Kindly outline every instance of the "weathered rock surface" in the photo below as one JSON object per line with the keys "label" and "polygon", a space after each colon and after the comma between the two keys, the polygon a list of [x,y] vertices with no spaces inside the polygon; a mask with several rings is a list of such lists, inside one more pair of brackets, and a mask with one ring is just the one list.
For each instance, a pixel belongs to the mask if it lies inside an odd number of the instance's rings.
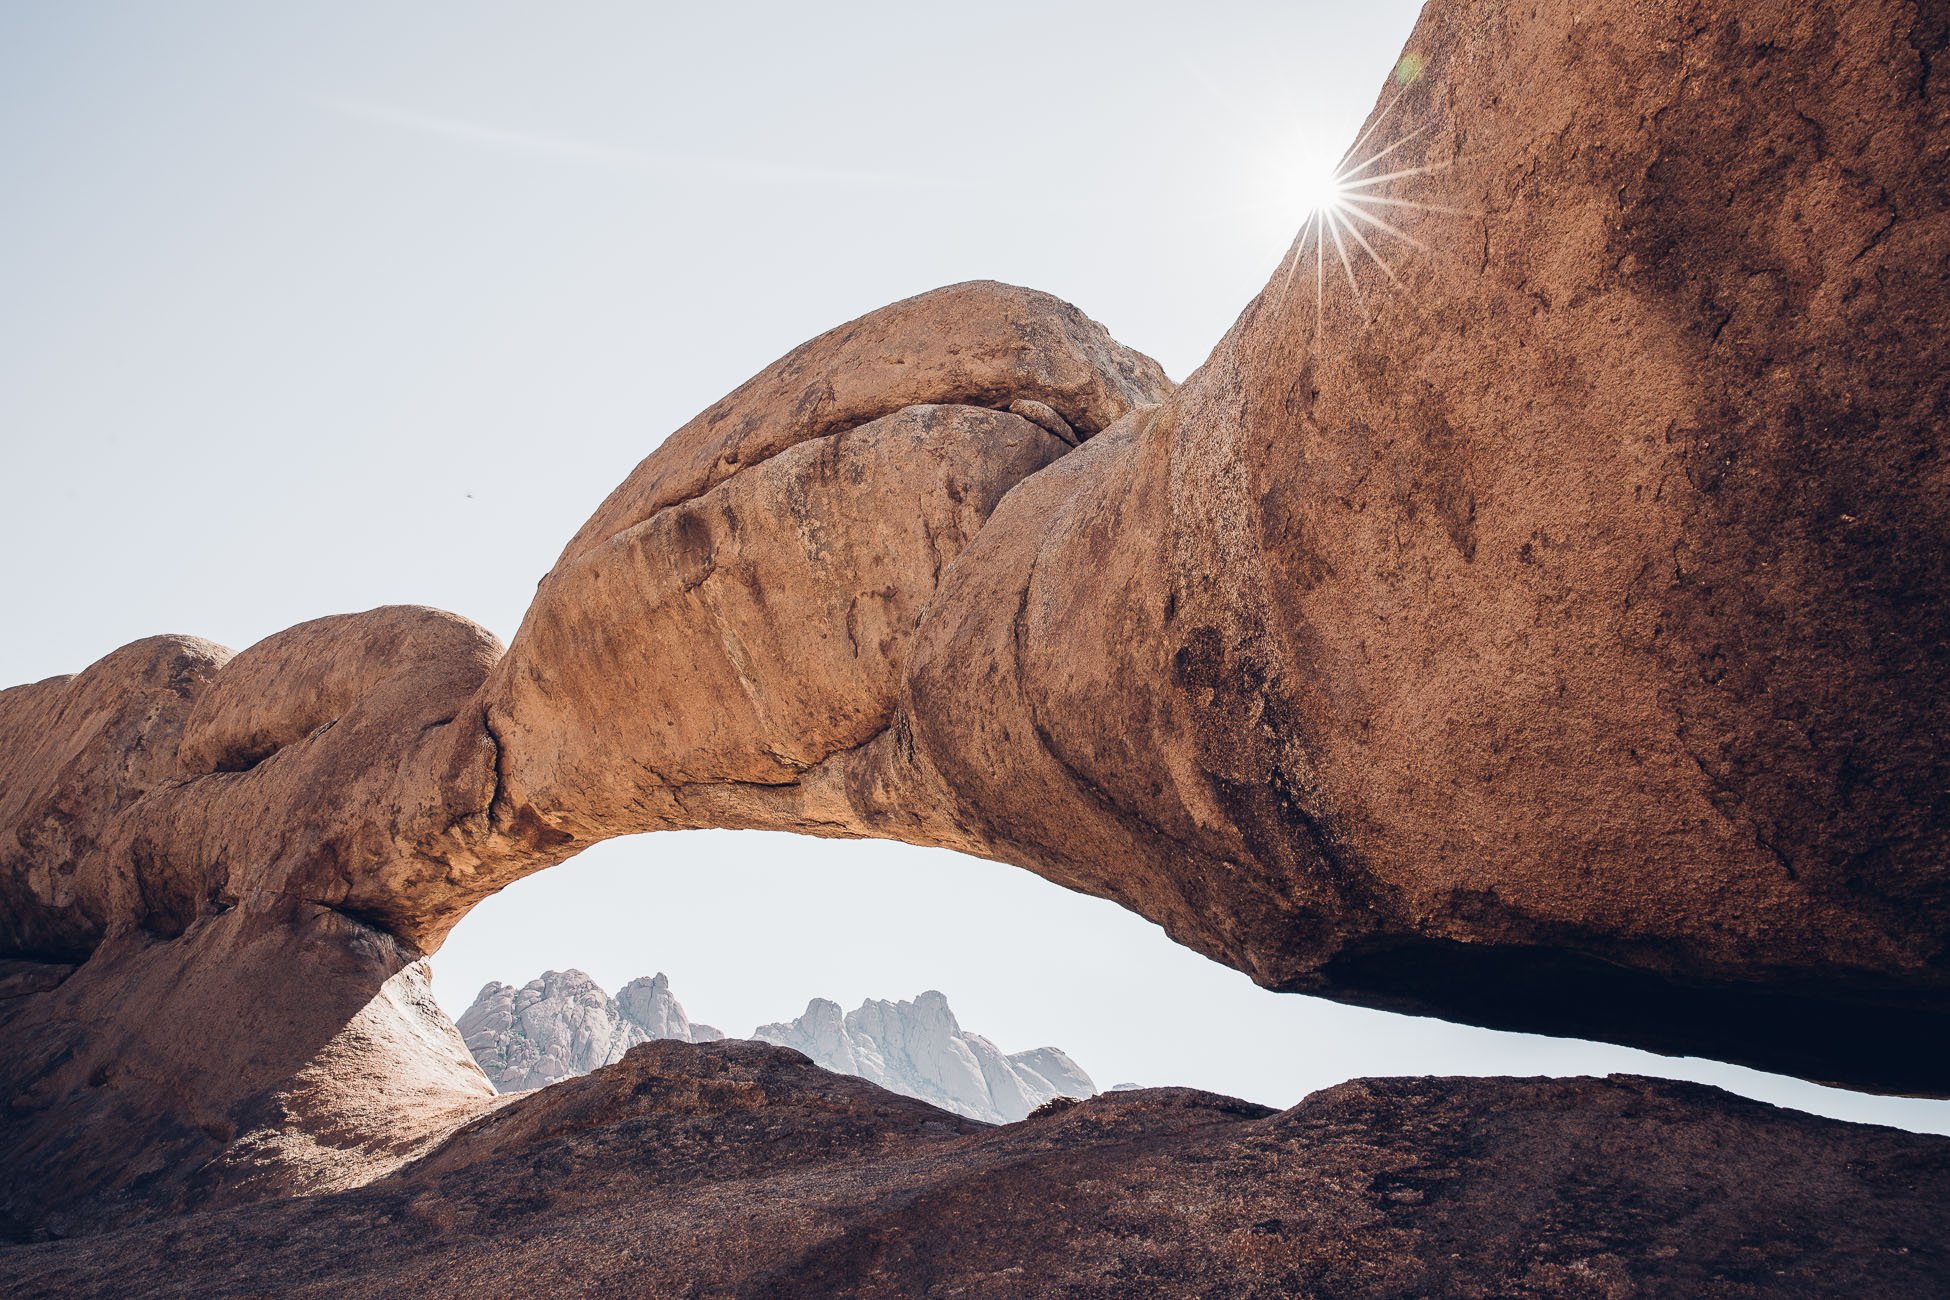
{"label": "weathered rock surface", "polygon": [[871,999],[844,1015],[837,1003],[815,997],[795,1020],[758,1026],[752,1038],[801,1051],[822,1068],[857,1076],[884,1088],[978,1121],[1001,1124],[1021,1120],[1041,1105],[1060,1097],[1081,1099],[1097,1094],[1095,1083],[1067,1054],[1052,1046],[1006,1055],[984,1036],[963,1031],[943,994],[931,990],[908,1002]]}
{"label": "weathered rock surface", "polygon": [[[395,986],[473,901],[607,833],[695,824],[771,824],[777,786],[753,785],[887,727],[907,643],[935,585],[1007,490],[1069,447],[1037,422],[990,407],[922,402],[915,394],[1007,404],[1028,395],[1086,432],[1167,384],[1155,366],[1056,299],[1004,286],[969,284],[921,296],[809,343],[666,443],[650,463],[682,478],[677,500],[658,471],[633,477],[621,531],[546,581],[518,661],[478,627],[442,611],[394,606],[304,623],[237,655],[203,641],[161,637],[126,648],[79,675],[0,693],[1,776],[0,899],[9,905],[1,954],[42,960],[51,991],[0,1008],[0,1193],[0,1214],[62,1232],[228,1198],[314,1191],[389,1169],[422,1133],[491,1102],[491,1088],[422,987],[402,999]],[[845,381],[912,356],[922,389],[891,388],[892,410],[862,406]],[[562,784],[551,817],[586,801],[591,820],[565,831],[519,792],[551,769]],[[602,694],[630,683],[635,703],[619,709]],[[322,1143],[347,1152],[339,1162],[314,1158]],[[560,742],[548,761],[519,758]]]}
{"label": "weathered rock surface", "polygon": [[1285,1113],[1182,1088],[1122,1092],[1042,1111],[1024,1123],[992,1129],[818,1068],[788,1050],[742,1041],[695,1047],[668,1041],[638,1046],[618,1065],[513,1101],[399,1172],[361,1189],[200,1215],[78,1240],[0,1249],[0,1289],[15,1297],[296,1295],[1017,1296],[1604,1296],[1940,1295],[1950,1282],[1950,1140],[1812,1118],[1691,1085],[1636,1079],[1364,1079],[1318,1093]]}
{"label": "weathered rock surface", "polygon": [[91,951],[112,920],[154,927],[156,909],[146,905],[137,871],[102,850],[113,819],[141,795],[177,775],[177,746],[195,698],[230,657],[229,650],[198,638],[159,636],[125,646],[77,674],[0,691],[0,948],[13,957],[79,961]]}
{"label": "weathered rock surface", "polygon": [[606,835],[707,824],[893,837],[1001,858],[1130,907],[1268,986],[1514,1028],[1595,1036],[1901,1092],[1950,1093],[1950,483],[1942,448],[1950,402],[1950,39],[1940,7],[1893,1],[1481,6],[1437,0],[1413,37],[1417,68],[1372,120],[1404,173],[1373,188],[1411,244],[1382,242],[1393,269],[1315,241],[1317,279],[1280,273],[1182,389],[1064,303],[1003,285],[960,285],[896,304],[807,343],[662,443],[569,544],[508,651],[454,615],[398,607],[304,623],[239,655],[184,637],[137,642],[77,675],[0,693],[0,956],[44,963],[0,1014],[0,1178],[9,1214],[74,1225],[335,1183],[331,1147],[363,1178],[406,1156],[390,1133],[491,1103],[452,1029],[398,983],[479,898]]}
{"label": "weathered rock surface", "polygon": [[632,1047],[644,1041],[667,1039],[694,1043],[721,1040],[725,1035],[710,1025],[692,1024],[662,973],[627,983],[613,999],[583,971],[547,971],[519,989],[499,982],[489,982],[455,1023],[471,1055],[498,1092],[508,1093],[545,1086],[618,1061]]}
{"label": "weathered rock surface", "polygon": [[[119,651],[80,674],[0,694],[4,794],[0,852],[28,865],[1,885],[18,954],[46,959],[42,992],[0,1002],[0,1218],[64,1232],[183,1207],[348,1185],[376,1176],[494,1100],[492,1090],[429,992],[422,950],[347,902],[347,886],[371,861],[408,854],[426,862],[457,849],[484,819],[494,786],[492,744],[476,728],[456,723],[501,649],[481,628],[440,610],[394,606],[301,624],[240,655],[192,638],[157,637]],[[235,662],[245,682],[275,682],[285,696],[253,705],[216,681]]]}

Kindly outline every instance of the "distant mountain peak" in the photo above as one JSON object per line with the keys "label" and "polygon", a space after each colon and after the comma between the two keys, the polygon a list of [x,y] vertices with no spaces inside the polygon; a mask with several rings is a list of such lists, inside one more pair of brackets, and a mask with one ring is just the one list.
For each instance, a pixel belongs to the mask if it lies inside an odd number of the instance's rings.
{"label": "distant mountain peak", "polygon": [[[1099,1091],[1089,1076],[1061,1049],[1046,1046],[1006,1055],[984,1036],[963,1031],[944,993],[930,989],[909,1000],[868,999],[850,1013],[830,999],[813,997],[798,1019],[759,1026],[752,1037],[800,1051],[826,1070],[860,1077],[885,1088],[974,1119],[998,1124],[1020,1120],[1054,1097],[1088,1097]],[[519,989],[495,980],[488,982],[457,1024],[470,1050],[499,1092],[536,1088],[613,1063],[637,1043],[658,1038],[702,1043],[726,1037],[720,1030],[690,1021],[663,972],[629,981],[611,998],[585,971],[547,971]]]}
{"label": "distant mountain peak", "polygon": [[972,1118],[997,1123],[1019,1120],[1055,1096],[1088,1097],[1098,1092],[1090,1077],[1062,1050],[1049,1046],[1006,1056],[988,1038],[962,1030],[944,994],[929,989],[910,1001],[868,1000],[843,1016],[837,1003],[815,997],[799,1019],[759,1026],[753,1037],[799,1050],[827,1069],[862,1077],[881,1086]]}
{"label": "distant mountain peak", "polygon": [[668,978],[662,974],[628,983],[613,1000],[587,973],[573,968],[562,971],[550,970],[518,989],[496,981],[488,982],[457,1024],[477,1063],[499,1092],[513,1092],[539,1087],[618,1061],[631,1046],[652,1039],[673,1038],[689,1042],[716,1041],[725,1035],[713,1027],[690,1022],[681,1005],[670,995]]}

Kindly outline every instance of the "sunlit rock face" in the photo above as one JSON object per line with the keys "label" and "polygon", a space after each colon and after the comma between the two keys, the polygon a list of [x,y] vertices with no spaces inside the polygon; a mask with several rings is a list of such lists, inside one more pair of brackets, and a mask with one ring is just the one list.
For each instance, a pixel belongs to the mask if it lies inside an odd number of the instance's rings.
{"label": "sunlit rock face", "polygon": [[0,1231],[68,1236],[131,1219],[355,1185],[381,1176],[495,1105],[494,1091],[432,995],[429,965],[399,939],[329,909],[312,906],[266,914],[241,904],[197,921],[171,940],[133,934],[102,944],[81,967],[0,962],[0,1074],[8,1101],[0,1111]]}
{"label": "sunlit rock face", "polygon": [[761,1025],[752,1037],[801,1051],[823,1068],[855,1076],[967,1117],[993,1123],[1015,1122],[1056,1097],[1085,1098],[1099,1091],[1088,1075],[1063,1051],[1050,1046],[1006,1055],[985,1037],[962,1030],[944,995],[931,990],[910,1001],[869,1000],[844,1015],[836,1002],[815,998],[794,1021]]}
{"label": "sunlit rock face", "polygon": [[485,986],[457,1024],[468,1050],[498,1091],[506,1093],[541,1087],[619,1061],[629,1048],[643,1041],[669,1039],[687,1042],[715,1041],[725,1036],[712,1026],[691,1023],[662,973],[630,982],[613,999],[584,972],[551,970],[518,989],[495,981]]}

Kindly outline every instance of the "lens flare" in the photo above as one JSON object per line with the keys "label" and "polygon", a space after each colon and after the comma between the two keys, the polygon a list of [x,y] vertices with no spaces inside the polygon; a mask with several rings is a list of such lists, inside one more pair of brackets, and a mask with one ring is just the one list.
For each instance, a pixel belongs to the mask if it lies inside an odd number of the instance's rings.
{"label": "lens flare", "polygon": [[1398,77],[1403,86],[1342,157],[1325,165],[1306,159],[1294,168],[1291,179],[1294,208],[1304,219],[1290,246],[1279,296],[1283,303],[1295,277],[1311,271],[1315,289],[1317,325],[1321,325],[1329,282],[1344,277],[1364,320],[1369,311],[1355,273],[1362,256],[1373,262],[1392,285],[1402,284],[1394,268],[1375,245],[1388,238],[1420,250],[1425,246],[1382,214],[1408,211],[1465,214],[1456,209],[1412,199],[1392,192],[1400,183],[1439,171],[1449,164],[1442,161],[1407,164],[1402,152],[1429,133],[1435,123],[1428,123],[1364,154],[1422,68],[1417,64],[1414,76]]}

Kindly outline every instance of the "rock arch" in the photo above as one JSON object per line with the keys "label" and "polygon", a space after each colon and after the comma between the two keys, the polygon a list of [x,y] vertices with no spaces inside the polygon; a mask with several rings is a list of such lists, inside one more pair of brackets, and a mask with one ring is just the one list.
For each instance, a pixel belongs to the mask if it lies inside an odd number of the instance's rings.
{"label": "rock arch", "polygon": [[[794,350],[660,445],[571,540],[507,651],[455,615],[395,607],[303,623],[237,655],[189,637],[139,641],[77,675],[0,692],[0,946],[12,959],[0,1069],[14,1098],[0,1148],[14,1199],[81,1222],[363,1178],[483,1099],[414,965],[475,900],[606,835],[707,824],[902,838],[1007,860],[1133,908],[1268,986],[1509,1027],[1586,1035],[1900,1091],[1946,1091],[1946,602],[1945,106],[1929,23],[1915,6],[1881,0],[1815,16],[1775,6],[1654,5],[1607,13],[1431,5],[1414,40],[1426,74],[1389,101],[1392,122],[1441,165],[1441,207],[1401,218],[1425,248],[1384,276],[1366,263],[1316,301],[1276,277],[1182,389],[1066,303],[994,283],[953,286],[876,312]],[[1820,96],[1765,94],[1764,78],[1819,80]]]}

